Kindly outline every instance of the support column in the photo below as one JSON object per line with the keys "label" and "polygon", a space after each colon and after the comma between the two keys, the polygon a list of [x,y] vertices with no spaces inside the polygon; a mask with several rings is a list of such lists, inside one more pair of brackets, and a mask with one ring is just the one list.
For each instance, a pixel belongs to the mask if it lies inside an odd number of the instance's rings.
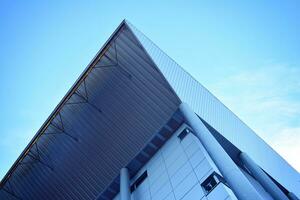
{"label": "support column", "polygon": [[120,200],[130,200],[131,193],[130,192],[130,181],[129,172],[127,168],[122,168],[120,171]]}
{"label": "support column", "polygon": [[179,108],[189,126],[193,129],[194,134],[199,140],[205,148],[212,159],[224,177],[226,181],[239,200],[262,200],[262,198],[254,188],[248,180],[221,146],[209,131],[198,117],[190,108],[186,103],[182,103]]}
{"label": "support column", "polygon": [[245,153],[243,152],[241,152],[239,157],[241,161],[245,166],[251,173],[254,177],[271,196],[276,200],[289,200],[288,198],[281,190],[271,179],[252,159]]}

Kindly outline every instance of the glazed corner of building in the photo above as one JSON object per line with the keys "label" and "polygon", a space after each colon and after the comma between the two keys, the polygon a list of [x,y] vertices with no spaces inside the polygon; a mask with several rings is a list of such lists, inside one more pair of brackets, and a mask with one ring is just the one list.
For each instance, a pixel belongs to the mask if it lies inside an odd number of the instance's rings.
{"label": "glazed corner of building", "polygon": [[294,169],[244,123],[204,87],[161,50],[149,39],[125,19],[100,50],[44,124],[1,182],[0,199],[72,199],[169,200],[190,200],[199,199],[206,200],[239,199],[243,200],[264,199],[300,199],[300,174]]}

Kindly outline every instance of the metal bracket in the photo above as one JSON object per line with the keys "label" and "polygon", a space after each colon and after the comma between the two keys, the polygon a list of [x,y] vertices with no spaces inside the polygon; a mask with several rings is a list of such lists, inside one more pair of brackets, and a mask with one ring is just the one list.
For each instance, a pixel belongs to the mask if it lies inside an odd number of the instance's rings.
{"label": "metal bracket", "polygon": [[[114,60],[105,54],[104,53],[104,57],[106,57],[109,61],[110,59],[111,64],[105,65],[96,65],[95,64],[94,69],[96,69],[111,67],[118,67],[116,68],[120,69],[121,73],[122,73],[130,79],[132,78],[132,75],[128,72],[119,64],[118,56],[117,45],[116,43],[117,37],[113,43],[113,47],[115,56]],[[101,61],[100,59],[99,63]]]}
{"label": "metal bracket", "polygon": [[76,105],[86,103],[95,109],[99,112],[102,113],[102,110],[95,105],[89,101],[89,97],[87,87],[87,86],[85,79],[82,83],[84,88],[84,90],[83,94],[77,89],[71,97],[71,99],[73,95],[75,95],[80,98],[80,100],[75,102],[66,102],[65,106],[66,105]]}
{"label": "metal bracket", "polygon": [[70,134],[66,132],[64,126],[62,118],[60,111],[57,116],[59,117],[59,120],[60,124],[57,124],[53,122],[53,120],[51,121],[49,126],[50,126],[57,130],[58,131],[52,132],[46,132],[45,130],[44,135],[49,135],[53,134],[51,135],[60,134],[64,134],[68,136],[77,142],[78,142],[78,138],[77,138]]}
{"label": "metal bracket", "polygon": [[[41,154],[38,146],[36,142],[32,148],[31,148],[27,154],[27,156],[28,156],[34,161],[26,161],[22,160],[20,163],[20,165],[24,165],[33,164],[37,162],[38,162],[48,168],[52,171],[54,171],[54,168],[49,165],[43,161],[42,161],[41,157],[40,153]],[[36,152],[33,151],[34,147]]]}

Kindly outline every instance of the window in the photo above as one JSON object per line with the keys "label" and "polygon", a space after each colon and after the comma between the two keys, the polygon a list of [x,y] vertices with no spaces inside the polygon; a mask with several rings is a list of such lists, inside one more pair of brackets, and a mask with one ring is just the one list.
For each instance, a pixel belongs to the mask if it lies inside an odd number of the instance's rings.
{"label": "window", "polygon": [[179,139],[182,140],[192,131],[187,128],[183,130],[178,136]]}
{"label": "window", "polygon": [[202,182],[201,186],[205,192],[207,196],[207,194],[208,194],[221,182],[225,184],[224,178],[220,176],[220,175],[215,172],[213,172],[207,179]]}
{"label": "window", "polygon": [[137,178],[135,182],[132,184],[130,188],[131,192],[133,192],[138,186],[142,184],[145,179],[146,179],[148,175],[147,176],[147,171],[143,172],[143,174]]}

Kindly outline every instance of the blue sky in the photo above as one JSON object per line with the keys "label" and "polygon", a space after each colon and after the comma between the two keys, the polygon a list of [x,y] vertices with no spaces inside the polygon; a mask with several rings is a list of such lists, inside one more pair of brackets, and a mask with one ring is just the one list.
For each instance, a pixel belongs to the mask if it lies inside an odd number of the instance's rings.
{"label": "blue sky", "polygon": [[154,1],[148,4],[141,1],[112,2],[108,1],[18,1],[0,0],[0,71],[1,75],[0,104],[1,111],[0,120],[0,178],[4,175],[33,136],[102,45],[122,20],[126,18],[173,58],[222,101],[276,150],[295,168],[300,172],[300,162],[297,155],[300,151],[300,41],[300,1]]}

